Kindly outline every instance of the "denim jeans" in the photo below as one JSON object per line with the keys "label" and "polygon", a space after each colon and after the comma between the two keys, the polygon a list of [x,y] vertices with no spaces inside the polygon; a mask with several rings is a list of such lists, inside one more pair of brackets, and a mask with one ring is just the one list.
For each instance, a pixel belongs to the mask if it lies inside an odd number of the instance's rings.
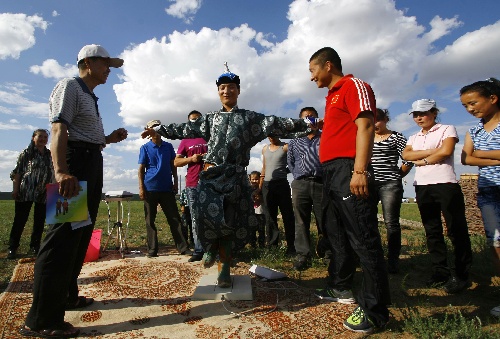
{"label": "denim jeans", "polygon": [[390,180],[392,181],[376,182],[375,184],[377,199],[381,201],[384,220],[387,230],[388,254],[388,261],[397,261],[399,257],[401,249],[401,229],[399,220],[403,194],[403,188],[401,180]]}
{"label": "denim jeans", "polygon": [[478,189],[477,202],[479,208],[480,208],[487,240],[489,244],[495,247],[500,247],[500,186],[490,186],[488,187],[481,187]]}
{"label": "denim jeans", "polygon": [[189,210],[191,211],[191,218],[192,232],[194,244],[194,250],[195,254],[202,254],[204,253],[203,248],[200,241],[199,242],[197,226],[195,215],[195,213],[192,213],[193,210],[194,212],[193,205],[196,199],[197,193],[197,188],[195,187],[186,187],[187,199],[188,197]]}

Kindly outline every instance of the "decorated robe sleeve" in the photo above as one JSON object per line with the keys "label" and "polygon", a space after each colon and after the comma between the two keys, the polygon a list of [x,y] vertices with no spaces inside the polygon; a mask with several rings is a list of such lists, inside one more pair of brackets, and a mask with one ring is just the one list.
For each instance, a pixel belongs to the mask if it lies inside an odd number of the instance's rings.
{"label": "decorated robe sleeve", "polygon": [[193,122],[181,123],[178,124],[174,123],[167,125],[161,125],[158,127],[154,128],[157,133],[164,137],[168,139],[185,139],[196,138],[200,137],[208,141],[210,138],[210,132],[209,123],[210,117],[206,116],[202,116]]}
{"label": "decorated robe sleeve", "polygon": [[305,121],[301,119],[296,119],[273,116],[265,116],[257,113],[256,117],[262,130],[263,135],[263,139],[268,136],[274,136],[285,139],[291,139],[305,136],[311,131]]}

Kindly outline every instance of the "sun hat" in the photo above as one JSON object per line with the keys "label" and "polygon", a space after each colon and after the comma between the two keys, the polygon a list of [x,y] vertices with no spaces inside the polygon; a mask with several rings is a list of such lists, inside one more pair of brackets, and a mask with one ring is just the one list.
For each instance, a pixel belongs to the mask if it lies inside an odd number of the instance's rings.
{"label": "sun hat", "polygon": [[414,101],[412,105],[412,109],[410,113],[411,114],[414,112],[425,112],[431,110],[432,108],[436,108],[436,103],[434,100],[430,99],[421,99]]}
{"label": "sun hat", "polygon": [[235,83],[238,87],[239,89],[240,85],[240,80],[239,76],[231,72],[230,71],[226,61],[224,64],[226,71],[220,75],[216,81],[217,88],[218,87],[222,84]]}
{"label": "sun hat", "polygon": [[118,68],[122,66],[125,60],[118,58],[111,58],[109,53],[102,46],[94,44],[90,44],[92,45],[87,45],[82,48],[78,54],[77,59],[77,65],[82,60],[86,58],[94,57],[109,58],[111,67]]}

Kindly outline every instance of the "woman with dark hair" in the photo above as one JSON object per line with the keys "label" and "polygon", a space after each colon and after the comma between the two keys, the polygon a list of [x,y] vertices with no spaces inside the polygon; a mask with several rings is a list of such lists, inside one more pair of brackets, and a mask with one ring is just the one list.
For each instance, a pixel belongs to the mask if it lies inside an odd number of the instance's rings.
{"label": "woman with dark hair", "polygon": [[401,247],[401,229],[399,221],[403,192],[402,178],[408,174],[412,167],[412,163],[403,160],[401,166],[398,165],[400,157],[402,160],[402,152],[406,145],[407,140],[401,133],[389,130],[386,126],[390,119],[388,110],[384,110],[377,108],[377,113],[375,125],[374,144],[371,161],[374,171],[374,176],[376,191],[378,196],[377,200],[381,200],[384,220],[387,230],[388,256],[388,273],[399,273],[399,258]]}
{"label": "woman with dark hair", "polygon": [[[459,139],[454,126],[441,124],[437,122],[438,109],[434,100],[428,99],[421,99],[413,102],[411,114],[415,123],[422,129],[410,137],[403,153],[403,158],[408,161],[412,161],[416,167],[414,182],[417,203],[426,234],[427,245],[432,265],[432,274],[427,283],[427,287],[437,287],[444,286],[444,290],[448,293],[459,293],[470,286],[469,273],[472,261],[472,252],[465,212],[464,196],[456,178],[453,157],[455,146]],[[447,234],[454,247],[454,259],[451,273],[447,261],[447,249],[444,239],[441,212],[446,222]]]}
{"label": "woman with dark hair", "polygon": [[44,129],[38,129],[33,132],[31,141],[28,147],[20,153],[15,169],[11,172],[10,176],[13,183],[13,187],[12,196],[15,201],[15,215],[9,239],[9,252],[7,256],[8,259],[15,259],[21,236],[27,221],[33,203],[35,203],[33,228],[31,237],[29,254],[36,255],[39,249],[45,222],[46,210],[46,184],[50,183],[53,176],[51,157],[51,153],[46,147],[48,140],[48,131]]}
{"label": "woman with dark hair", "polygon": [[[460,90],[460,98],[463,105],[469,113],[480,120],[477,125],[471,128],[466,134],[462,155],[462,162],[464,165],[479,166],[479,171],[477,203],[481,211],[487,241],[490,246],[494,264],[500,274],[500,81],[493,78],[483,81],[479,81],[464,87]],[[489,312],[496,317],[500,317],[500,306],[496,306]]]}

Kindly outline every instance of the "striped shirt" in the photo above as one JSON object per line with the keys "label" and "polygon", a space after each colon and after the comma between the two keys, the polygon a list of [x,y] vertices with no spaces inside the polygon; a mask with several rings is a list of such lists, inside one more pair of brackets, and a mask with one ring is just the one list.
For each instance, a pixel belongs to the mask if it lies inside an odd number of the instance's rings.
{"label": "striped shirt", "polygon": [[68,129],[68,141],[81,141],[95,144],[106,145],[104,130],[101,117],[99,113],[97,102],[98,98],[90,91],[81,78],[77,77],[75,78],[66,78],[59,81],[52,92],[49,101],[50,112],[49,119],[50,123],[59,122],[64,123]]}
{"label": "striped shirt", "polygon": [[288,145],[287,160],[288,167],[292,174],[294,179],[297,179],[301,177],[322,177],[322,172],[321,165],[319,161],[319,154],[320,134],[316,134],[311,140],[307,136],[290,140]]}
{"label": "striped shirt", "polygon": [[[500,124],[490,132],[485,131],[482,119],[478,124],[470,129],[469,132],[474,145],[474,150],[500,150]],[[500,186],[500,166],[479,166],[479,172],[478,187]]]}
{"label": "striped shirt", "polygon": [[[373,152],[371,161],[374,171],[375,182],[382,182],[394,180],[401,180],[401,177],[398,164],[400,159],[402,159],[402,152],[406,146],[407,140],[401,133],[393,131],[387,139],[374,143]],[[412,166],[412,163],[403,160],[403,163],[408,166]]]}

